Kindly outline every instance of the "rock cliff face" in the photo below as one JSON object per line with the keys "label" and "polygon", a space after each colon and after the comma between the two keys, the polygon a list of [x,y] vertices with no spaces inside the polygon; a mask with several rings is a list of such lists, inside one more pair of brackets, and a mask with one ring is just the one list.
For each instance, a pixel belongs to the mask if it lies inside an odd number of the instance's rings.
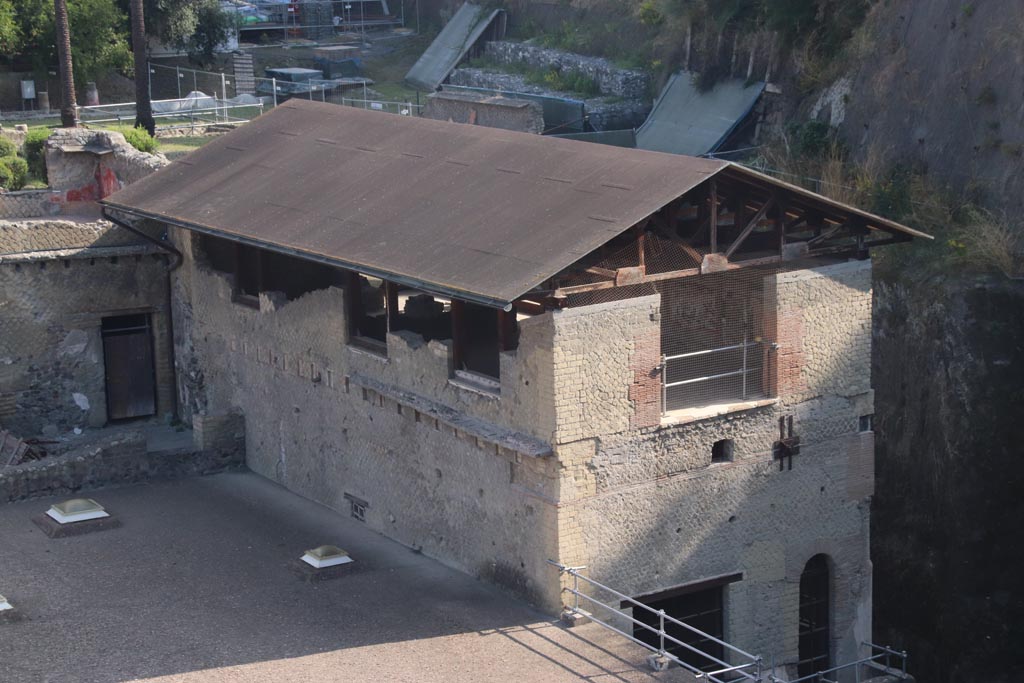
{"label": "rock cliff face", "polygon": [[1024,523],[1024,460],[1021,456],[1024,424],[1024,281],[962,276],[919,285],[876,283],[873,375],[876,397],[877,486],[872,515],[876,641],[906,647],[911,653],[912,670],[922,682],[1007,682],[1019,680],[1019,646],[1024,640],[1024,599],[1019,578],[1024,552],[1019,536]]}

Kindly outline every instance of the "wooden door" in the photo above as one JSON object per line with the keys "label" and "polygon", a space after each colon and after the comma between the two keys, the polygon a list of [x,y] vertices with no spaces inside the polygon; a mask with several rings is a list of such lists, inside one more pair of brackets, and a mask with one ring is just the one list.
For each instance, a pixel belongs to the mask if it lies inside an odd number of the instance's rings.
{"label": "wooden door", "polygon": [[155,371],[152,332],[149,313],[103,318],[102,331],[105,368],[107,414],[110,421],[150,416],[156,413]]}

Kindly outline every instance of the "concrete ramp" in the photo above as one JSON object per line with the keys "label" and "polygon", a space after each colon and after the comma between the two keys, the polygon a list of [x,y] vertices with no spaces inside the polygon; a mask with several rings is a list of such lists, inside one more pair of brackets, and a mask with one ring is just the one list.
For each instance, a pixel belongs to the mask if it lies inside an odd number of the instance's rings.
{"label": "concrete ramp", "polygon": [[642,149],[695,156],[700,156],[716,151],[753,108],[765,87],[763,81],[748,85],[739,79],[720,82],[710,91],[702,93],[693,85],[691,73],[681,72],[673,75],[657,100],[649,117],[637,131],[637,147]]}
{"label": "concrete ramp", "polygon": [[406,75],[405,80],[410,86],[422,91],[434,91],[447,77],[474,45],[493,27],[490,39],[498,39],[504,36],[505,20],[505,11],[500,9],[489,10],[466,1]]}

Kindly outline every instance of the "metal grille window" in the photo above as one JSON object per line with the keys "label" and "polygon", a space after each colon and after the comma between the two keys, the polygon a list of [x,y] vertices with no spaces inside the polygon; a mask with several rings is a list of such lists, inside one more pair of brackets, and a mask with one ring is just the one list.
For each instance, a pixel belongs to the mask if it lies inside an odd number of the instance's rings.
{"label": "metal grille window", "polygon": [[772,394],[770,378],[774,304],[767,300],[764,284],[765,272],[753,269],[682,279],[661,284],[662,310],[663,410],[667,411],[766,398]]}

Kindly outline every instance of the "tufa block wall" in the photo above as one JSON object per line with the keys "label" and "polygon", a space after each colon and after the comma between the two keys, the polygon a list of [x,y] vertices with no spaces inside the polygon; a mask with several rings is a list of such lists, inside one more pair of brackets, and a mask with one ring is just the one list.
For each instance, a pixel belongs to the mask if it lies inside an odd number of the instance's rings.
{"label": "tufa block wall", "polygon": [[[873,459],[873,435],[857,432],[859,416],[872,412],[870,385],[870,262],[852,262],[769,276],[765,288],[769,306],[778,313],[778,398],[771,404],[683,424],[660,424],[647,418],[647,406],[622,390],[659,360],[652,340],[643,341],[649,325],[658,325],[657,296],[556,312],[556,382],[559,412],[556,453],[560,465],[559,558],[566,565],[586,565],[590,576],[629,595],[649,594],[716,576],[743,573],[743,579],[726,588],[726,640],[746,650],[795,662],[797,650],[799,577],[807,560],[818,553],[829,555],[833,569],[833,655],[838,661],[853,658],[870,634],[871,576],[868,529]],[[778,436],[778,417],[792,415],[803,448],[790,470],[780,471],[771,449]],[[734,440],[733,461],[711,464],[712,444],[721,439]]]}
{"label": "tufa block wall", "polygon": [[451,356],[448,342],[430,342],[410,333],[389,334],[387,359],[348,345],[343,291],[336,288],[322,289],[288,302],[275,293],[261,295],[259,310],[233,302],[231,277],[210,269],[189,234],[173,232],[187,259],[175,277],[175,327],[181,403],[193,420],[237,412],[245,416],[247,463],[251,469],[302,495],[346,513],[354,500],[365,503],[364,518],[368,526],[442,561],[489,580],[551,611],[558,607],[557,579],[544,560],[557,554],[556,504],[558,473],[547,442],[553,432],[553,378],[549,361],[553,329],[549,315],[522,324],[519,350],[502,354],[501,398],[450,383]]}

